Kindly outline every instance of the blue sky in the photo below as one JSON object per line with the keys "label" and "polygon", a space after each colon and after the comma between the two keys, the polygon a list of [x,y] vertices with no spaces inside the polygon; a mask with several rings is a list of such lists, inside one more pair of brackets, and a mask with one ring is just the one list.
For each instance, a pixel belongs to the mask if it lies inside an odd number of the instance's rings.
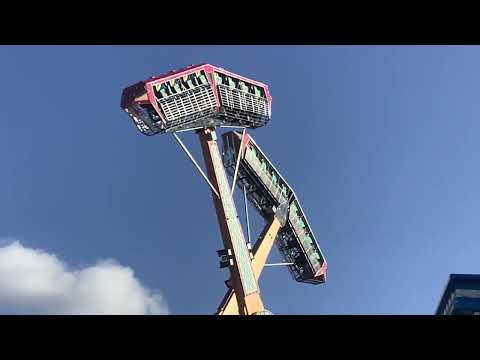
{"label": "blue sky", "polygon": [[[74,270],[90,266],[107,257],[130,269],[145,288],[160,290],[172,314],[213,314],[224,293],[227,271],[218,269],[216,251],[222,245],[209,190],[170,135],[146,137],[138,133],[119,106],[122,88],[145,78],[193,63],[208,62],[269,84],[273,100],[272,119],[268,126],[250,132],[295,190],[329,264],[328,283],[316,286],[293,282],[286,268],[266,268],[260,282],[266,306],[276,314],[433,314],[450,273],[480,273],[479,251],[480,173],[478,166],[479,141],[480,47],[469,46],[1,46],[0,51],[0,172],[0,238],[4,247],[15,238],[24,246],[54,254]],[[200,160],[200,147],[194,134],[183,134],[182,138]],[[257,235],[262,224],[257,214],[251,213],[252,223]],[[240,196],[236,207],[243,208]],[[271,259],[278,260],[275,250]]]}

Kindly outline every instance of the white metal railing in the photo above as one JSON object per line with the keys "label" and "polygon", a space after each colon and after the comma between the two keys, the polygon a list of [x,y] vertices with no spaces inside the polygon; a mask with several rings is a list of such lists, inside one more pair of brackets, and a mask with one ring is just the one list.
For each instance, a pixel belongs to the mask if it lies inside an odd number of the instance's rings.
{"label": "white metal railing", "polygon": [[191,90],[186,91],[176,96],[173,96],[159,101],[161,107],[164,112],[167,121],[177,120],[177,119],[210,109],[214,108],[216,105],[215,96],[212,89],[209,85],[204,85]]}
{"label": "white metal railing", "polygon": [[258,114],[264,116],[270,117],[271,113],[271,110],[267,99],[260,96],[248,93],[237,89],[231,88],[225,85],[218,85],[218,87],[222,104],[228,107],[253,113]]}

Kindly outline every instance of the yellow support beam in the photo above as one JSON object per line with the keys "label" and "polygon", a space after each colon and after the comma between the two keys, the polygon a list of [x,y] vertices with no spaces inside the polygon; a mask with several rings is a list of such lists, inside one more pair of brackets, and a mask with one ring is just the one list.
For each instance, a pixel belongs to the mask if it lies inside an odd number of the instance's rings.
{"label": "yellow support beam", "polygon": [[[274,216],[272,222],[266,226],[263,232],[263,236],[255,245],[253,251],[254,256],[252,260],[252,266],[255,278],[256,278],[257,282],[261,274],[278,233],[282,227],[282,224],[278,218]],[[234,289],[230,288],[224,298],[216,313],[218,315],[240,315],[237,298]]]}

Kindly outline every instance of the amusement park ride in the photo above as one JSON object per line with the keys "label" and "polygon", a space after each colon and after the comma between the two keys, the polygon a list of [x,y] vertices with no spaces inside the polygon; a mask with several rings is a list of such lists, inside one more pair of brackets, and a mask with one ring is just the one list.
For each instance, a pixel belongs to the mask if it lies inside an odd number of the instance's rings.
{"label": "amusement park ride", "polygon": [[[123,90],[121,105],[141,133],[148,135],[171,133],[210,187],[225,248],[217,251],[220,258],[220,268],[229,267],[231,277],[225,282],[228,289],[216,313],[220,315],[253,315],[272,314],[263,306],[258,281],[272,247],[275,242],[286,262],[280,265],[286,265],[296,281],[314,284],[324,283],[326,279],[327,264],[298,199],[294,192],[246,130],[265,126],[270,119],[272,99],[267,85],[208,64],[200,64],[191,66],[142,81]],[[267,224],[253,247],[250,242],[250,231],[247,207],[245,202],[248,243],[245,238],[233,198],[233,193],[236,186],[244,192],[244,196],[254,207]],[[198,134],[207,170],[206,175],[176,133],[193,130]],[[223,134],[223,159],[217,144],[216,128],[239,128],[243,131],[230,131]],[[233,178],[231,187],[227,178],[227,173]]]}

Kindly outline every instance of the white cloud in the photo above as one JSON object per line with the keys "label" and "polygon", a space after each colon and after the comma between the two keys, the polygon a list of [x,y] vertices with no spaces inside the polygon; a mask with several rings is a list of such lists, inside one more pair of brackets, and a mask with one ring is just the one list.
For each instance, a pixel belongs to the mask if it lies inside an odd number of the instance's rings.
{"label": "white cloud", "polygon": [[53,254],[47,253],[41,250],[28,248],[16,241],[0,248],[0,313],[33,314],[168,314],[168,307],[164,298],[158,291],[152,291],[142,286],[139,280],[135,277],[132,269],[118,264],[113,260],[107,260],[99,261],[96,265],[73,271]]}

